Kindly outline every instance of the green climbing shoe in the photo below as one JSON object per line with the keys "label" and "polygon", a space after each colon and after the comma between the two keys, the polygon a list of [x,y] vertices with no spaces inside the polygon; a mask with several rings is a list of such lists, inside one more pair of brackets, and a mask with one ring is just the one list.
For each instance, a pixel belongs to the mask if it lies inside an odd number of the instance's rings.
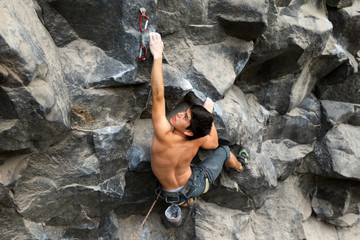
{"label": "green climbing shoe", "polygon": [[238,161],[242,164],[243,168],[248,164],[249,156],[248,152],[245,147],[240,146],[240,149],[238,155],[236,157]]}

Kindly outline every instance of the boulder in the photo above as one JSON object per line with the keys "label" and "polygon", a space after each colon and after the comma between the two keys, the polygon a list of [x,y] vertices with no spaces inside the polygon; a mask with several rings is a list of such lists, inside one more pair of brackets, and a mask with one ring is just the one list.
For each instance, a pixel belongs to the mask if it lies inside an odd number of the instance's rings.
{"label": "boulder", "polygon": [[304,145],[298,144],[288,139],[281,140],[275,139],[277,140],[268,140],[262,143],[262,150],[265,154],[269,156],[276,170],[276,175],[279,180],[283,180],[290,176],[295,170],[301,159],[306,155],[312,151],[312,145]]}
{"label": "boulder", "polygon": [[115,206],[124,196],[125,183],[124,172],[119,171],[114,175],[104,180],[100,179],[102,172],[101,166],[98,159],[95,154],[91,139],[91,133],[74,132],[59,144],[50,148],[45,152],[34,154],[29,159],[28,166],[23,172],[23,176],[18,182],[14,196],[14,201],[18,207],[18,211],[30,221],[39,222],[46,222],[52,225],[92,225],[94,221],[107,211]]}
{"label": "boulder", "polygon": [[322,108],[328,122],[330,122],[332,126],[343,123],[358,126],[360,125],[360,105],[342,102],[326,100],[322,100],[321,103]]}
{"label": "boulder", "polygon": [[269,118],[268,125],[264,134],[264,139],[289,139],[300,144],[311,144],[315,141],[318,134],[320,130],[320,104],[318,100],[312,96],[303,101],[299,107],[293,109],[289,112],[284,115],[280,116],[273,116]]}
{"label": "boulder", "polygon": [[239,142],[243,142],[249,144],[250,141],[254,141],[257,139],[256,136],[260,130],[260,126],[255,124],[254,118],[252,117],[248,103],[245,95],[242,90],[235,86],[233,86],[226,94],[224,98],[216,102],[214,106],[214,114],[215,124],[220,140],[231,145],[235,144]]}
{"label": "boulder", "polygon": [[[268,157],[262,153],[258,153],[252,148],[249,150],[250,154],[249,164],[240,172],[236,172],[232,169],[227,170],[221,174],[215,185],[210,188],[209,192],[202,196],[202,198],[209,202],[213,202],[227,208],[238,209],[245,211],[249,211],[254,208],[258,208],[262,206],[270,191],[277,186],[277,178],[275,169],[269,157]],[[237,153],[234,149],[232,152]],[[223,198],[224,195],[228,197]]]}
{"label": "boulder", "polygon": [[21,239],[33,239],[33,236],[26,227],[24,221],[24,220],[20,214],[13,208],[5,208],[1,207],[0,210],[0,228],[1,234],[3,239],[12,239],[16,238]]}
{"label": "boulder", "polygon": [[253,44],[250,42],[236,40],[232,38],[228,38],[227,40],[221,43],[202,46],[195,46],[193,49],[192,73],[187,76],[194,88],[200,91],[208,93],[212,99],[217,100],[233,85],[237,74],[241,72],[249,58],[253,48]]}
{"label": "boulder", "polygon": [[64,47],[60,48],[60,54],[62,67],[69,89],[73,89],[77,87],[81,87],[86,89],[91,87],[98,88],[107,88],[128,85],[135,85],[145,82],[135,81],[140,79],[135,79],[135,66],[130,64],[125,64],[112,58],[107,56],[104,51],[97,47],[91,45],[87,42],[83,40],[75,40]]}
{"label": "boulder", "polygon": [[123,123],[123,124],[115,126],[111,126],[100,129],[94,132],[93,137],[93,143],[97,159],[99,160],[99,165],[102,170],[101,173],[101,179],[107,179],[116,175],[117,172],[122,169],[126,169],[128,165],[127,156],[127,152],[130,147],[132,143],[133,137],[133,127],[131,124],[127,124]]}
{"label": "boulder", "polygon": [[[244,212],[237,210],[231,210],[212,204],[201,201],[196,207],[195,216],[195,233],[198,239],[206,239],[215,237],[221,239],[234,239],[241,238],[250,239],[267,238],[280,239],[285,238],[287,239],[295,237],[300,239],[304,237],[304,230],[302,224],[302,219],[307,219],[311,213],[311,207],[309,197],[304,194],[301,189],[303,182],[299,179],[293,176],[280,183],[272,193],[256,211]],[[227,199],[231,202],[231,196]]]}
{"label": "boulder", "polygon": [[267,27],[267,20],[268,2],[260,1],[261,0],[252,1],[240,2],[228,0],[223,1],[219,1],[209,0],[209,18],[214,21],[218,21],[219,23],[224,29],[227,35],[235,37],[249,41],[254,40],[258,37],[262,35],[265,31]]}
{"label": "boulder", "polygon": [[360,179],[360,165],[359,161],[360,155],[360,147],[358,139],[360,135],[360,126],[353,126],[345,124],[341,124],[337,127],[335,127],[327,133],[323,141],[327,148],[330,154],[333,168],[334,171],[342,176],[347,178]]}
{"label": "boulder", "polygon": [[277,188],[264,203],[264,205],[258,210],[251,213],[251,227],[255,235],[256,236],[262,238],[285,239],[293,238],[300,239],[305,238],[302,224],[302,220],[310,216],[311,210],[309,213],[310,206],[308,196],[304,195],[301,189],[301,181],[295,177],[290,177],[283,182],[280,182]]}
{"label": "boulder", "polygon": [[191,25],[199,25],[208,24],[209,22],[207,12],[208,14],[208,1],[195,0],[175,1],[169,2],[161,0],[157,2],[157,11],[156,13],[158,21],[157,27],[159,32],[166,35],[176,32]]}
{"label": "boulder", "polygon": [[344,48],[348,50],[351,54],[355,56],[359,50],[358,41],[359,24],[360,20],[360,14],[358,11],[360,5],[359,1],[344,1],[340,1],[342,6],[340,9],[336,8],[329,8],[328,17],[332,23],[334,27],[333,34],[338,41],[343,43]]}
{"label": "boulder", "polygon": [[255,235],[251,228],[251,219],[249,215],[239,210],[228,209],[215,204],[199,201],[199,205],[198,203],[195,210],[195,235],[196,239],[239,239],[255,239]]}
{"label": "boulder", "polygon": [[354,0],[326,0],[326,4],[331,7],[342,8],[348,7],[351,6],[354,2]]}
{"label": "boulder", "polygon": [[44,149],[59,140],[70,128],[70,100],[61,70],[56,47],[50,36],[38,18],[32,1],[21,2],[3,1],[0,6],[0,15],[4,24],[0,27],[1,63],[0,99],[2,103],[0,118],[5,120],[0,123],[0,152],[31,152]]}
{"label": "boulder", "polygon": [[[154,30],[156,26],[156,6],[154,1],[150,1],[146,2],[141,0],[130,1],[118,1],[114,0],[105,2],[88,0],[86,1],[68,1],[56,0],[54,1],[40,1],[41,5],[48,5],[45,9],[54,13],[49,13],[45,15],[44,20],[46,26],[51,29],[50,32],[56,39],[63,38],[64,40],[58,40],[62,47],[76,36],[90,41],[100,48],[104,50],[109,56],[127,63],[135,63],[138,57],[141,40],[141,35],[139,27],[140,11],[141,6],[146,9],[146,14],[149,18],[148,30],[145,35]],[[66,31],[71,27],[72,31]],[[65,20],[66,24],[63,24]]]}
{"label": "boulder", "polygon": [[296,73],[311,59],[319,55],[323,50],[332,29],[332,26],[326,15],[326,10],[320,0],[315,1],[294,1],[288,6],[279,8],[275,6],[275,1],[269,1],[268,22],[268,27],[262,36],[258,37],[255,43],[253,53],[249,62],[237,80],[237,85],[243,85],[252,86],[265,83],[272,79],[278,79],[286,75]]}
{"label": "boulder", "polygon": [[151,171],[151,146],[153,134],[153,127],[151,119],[140,119],[134,122],[134,135],[133,142],[131,146],[128,151],[127,156],[129,163],[129,170],[132,171],[147,171],[147,172]]}
{"label": "boulder", "polygon": [[87,130],[98,129],[108,126],[118,125],[128,121],[138,119],[145,107],[148,100],[148,89],[137,86],[128,86],[123,88],[105,89],[85,89],[77,88],[71,91],[72,107],[72,123],[75,128]]}
{"label": "boulder", "polygon": [[[28,159],[27,160],[28,154],[23,154],[25,155],[18,155],[7,158],[6,158],[0,166],[0,182],[1,186],[12,186],[16,185],[17,180],[21,177],[21,171],[25,169],[26,168]],[[2,195],[0,192],[0,196]]]}
{"label": "boulder", "polygon": [[307,156],[304,160],[301,167],[297,170],[302,173],[311,173],[316,175],[340,178],[359,179],[359,165],[358,161],[359,157],[358,145],[359,127],[346,124],[340,124],[327,132],[327,133],[321,142],[315,142],[314,151]]}
{"label": "boulder", "polygon": [[334,38],[330,36],[325,47],[324,51],[318,56],[310,60],[308,64],[304,68],[292,87],[290,99],[289,111],[295,107],[303,101],[305,97],[307,97],[314,87],[317,81],[325,77],[336,69],[340,66],[346,63],[352,66],[357,72],[358,65],[352,55],[341,47]]}
{"label": "boulder", "polygon": [[328,179],[330,178],[315,177],[315,187],[310,194],[312,199],[311,204],[312,208],[318,219],[322,219],[322,220],[339,227],[348,227],[356,224],[359,212],[358,205],[358,201],[360,197],[358,185],[356,181]]}
{"label": "boulder", "polygon": [[322,79],[316,84],[316,89],[315,93],[319,99],[324,100],[328,100],[360,104],[360,93],[358,90],[360,86],[360,73],[353,74],[353,69],[346,64],[342,65],[333,72]]}

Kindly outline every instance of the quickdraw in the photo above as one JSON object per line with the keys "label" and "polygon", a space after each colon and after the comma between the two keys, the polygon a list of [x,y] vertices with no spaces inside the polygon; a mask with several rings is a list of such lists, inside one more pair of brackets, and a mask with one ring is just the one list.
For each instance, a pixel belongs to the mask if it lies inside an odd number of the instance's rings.
{"label": "quickdraw", "polygon": [[[146,13],[146,9],[144,8],[140,8],[140,14],[141,12],[140,18],[139,27],[141,34],[141,44],[138,58],[143,61],[147,60],[146,59],[146,52],[147,50],[144,42],[144,38],[143,34],[145,30],[146,31],[148,24],[148,18],[145,13]],[[142,19],[145,18],[146,20],[144,27],[143,29],[142,26]]]}
{"label": "quickdraw", "polygon": [[[140,31],[141,32],[145,31],[147,29],[148,21],[148,17],[144,14],[146,13],[146,9],[144,8],[140,8],[141,15],[140,16],[140,21],[139,25]],[[143,16],[146,20],[144,28],[142,28],[142,22]]]}

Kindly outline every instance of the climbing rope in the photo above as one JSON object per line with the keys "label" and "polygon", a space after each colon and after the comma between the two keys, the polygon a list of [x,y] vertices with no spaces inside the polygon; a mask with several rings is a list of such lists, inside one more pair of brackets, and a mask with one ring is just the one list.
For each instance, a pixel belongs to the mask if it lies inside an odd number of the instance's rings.
{"label": "climbing rope", "polygon": [[[145,30],[146,31],[148,24],[148,18],[145,13],[146,13],[146,9],[144,8],[140,8],[140,12],[141,14],[140,16],[139,27],[141,34],[141,43],[140,50],[138,58],[143,61],[147,60],[146,59],[146,47],[144,42],[144,38],[143,34]],[[145,18],[146,20],[144,27],[143,29],[142,26],[142,19]]]}
{"label": "climbing rope", "polygon": [[155,205],[157,201],[158,200],[161,193],[161,192],[160,190],[157,196],[152,205],[143,221],[134,237],[132,240],[135,240],[137,237],[139,233],[146,221]]}

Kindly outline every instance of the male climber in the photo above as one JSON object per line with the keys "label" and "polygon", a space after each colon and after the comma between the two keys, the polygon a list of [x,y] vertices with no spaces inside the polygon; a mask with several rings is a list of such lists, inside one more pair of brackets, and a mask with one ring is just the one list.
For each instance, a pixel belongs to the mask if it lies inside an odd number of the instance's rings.
{"label": "male climber", "polygon": [[[213,120],[212,112],[214,104],[208,97],[203,106],[195,105],[183,112],[179,112],[168,121],[166,117],[164,90],[164,85],[162,71],[162,55],[164,46],[160,34],[156,33],[150,33],[150,50],[153,56],[153,65],[151,75],[152,98],[153,102],[152,109],[152,119],[154,130],[154,134],[152,146],[151,163],[152,170],[162,186],[162,195],[168,203],[173,203],[181,205],[187,204],[191,205],[197,197],[206,192],[219,175],[224,164],[238,171],[240,171],[248,159],[248,154],[244,148],[237,157],[231,152],[228,146],[218,146],[218,135]],[[200,147],[206,149],[216,149],[210,156],[196,166],[190,168],[190,164]]]}

